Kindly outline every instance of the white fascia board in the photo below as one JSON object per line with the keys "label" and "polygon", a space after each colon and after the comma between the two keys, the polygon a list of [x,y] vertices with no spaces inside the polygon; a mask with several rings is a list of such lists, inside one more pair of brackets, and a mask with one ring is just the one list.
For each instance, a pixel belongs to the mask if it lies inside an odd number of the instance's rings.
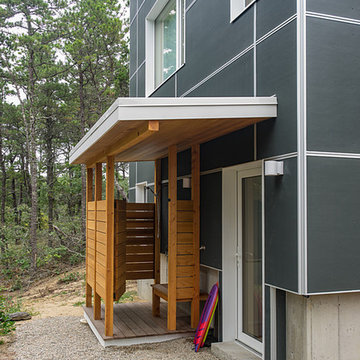
{"label": "white fascia board", "polygon": [[232,118],[236,119],[247,118],[272,118],[277,116],[277,97],[269,97],[212,98],[118,98],[105,113],[71,151],[70,156],[70,163],[72,163],[115,126],[120,121],[167,120],[176,120],[181,119],[185,120],[208,119],[227,119]]}

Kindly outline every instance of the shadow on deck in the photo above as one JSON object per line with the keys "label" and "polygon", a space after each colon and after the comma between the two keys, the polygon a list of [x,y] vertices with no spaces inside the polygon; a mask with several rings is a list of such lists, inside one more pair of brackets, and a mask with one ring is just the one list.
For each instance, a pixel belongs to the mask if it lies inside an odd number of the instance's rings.
{"label": "shadow on deck", "polygon": [[105,336],[104,309],[102,305],[101,320],[93,320],[93,307],[84,307],[84,315],[86,320],[102,346],[125,346],[137,344],[158,342],[170,340],[181,337],[194,336],[194,330],[190,326],[190,317],[178,309],[177,314],[177,330],[171,331],[167,330],[167,303],[161,303],[161,317],[153,317],[151,304],[146,302],[140,302],[138,303],[130,303],[114,304],[114,321],[113,336],[109,337]]}

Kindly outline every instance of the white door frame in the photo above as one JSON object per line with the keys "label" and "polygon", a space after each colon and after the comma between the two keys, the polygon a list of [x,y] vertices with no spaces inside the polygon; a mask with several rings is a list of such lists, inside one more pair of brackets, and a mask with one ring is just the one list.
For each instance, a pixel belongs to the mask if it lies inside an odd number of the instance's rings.
{"label": "white door frame", "polygon": [[222,279],[223,334],[223,341],[233,341],[237,340],[238,325],[237,322],[238,305],[237,296],[237,254],[238,224],[237,226],[238,218],[237,175],[239,171],[250,172],[257,169],[262,177],[262,248],[263,260],[262,264],[263,286],[263,309],[262,314],[263,334],[262,343],[254,350],[263,356],[264,352],[265,336],[265,316],[264,299],[265,295],[264,280],[264,185],[264,170],[263,161],[260,160],[223,169],[222,178],[222,251],[222,262],[223,266]]}

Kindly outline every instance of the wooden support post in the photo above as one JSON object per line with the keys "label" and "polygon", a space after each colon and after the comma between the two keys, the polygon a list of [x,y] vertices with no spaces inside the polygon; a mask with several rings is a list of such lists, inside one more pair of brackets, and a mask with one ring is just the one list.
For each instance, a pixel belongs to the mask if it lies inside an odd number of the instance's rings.
{"label": "wooden support post", "polygon": [[168,166],[169,172],[168,176],[169,180],[168,185],[169,202],[168,213],[168,316],[167,321],[169,330],[176,330],[176,262],[177,222],[177,147],[175,145],[169,147],[168,152]]}
{"label": "wooden support post", "polygon": [[107,235],[106,248],[106,268],[105,291],[105,336],[113,336],[113,304],[114,282],[114,156],[108,156],[106,166],[106,230]]}
{"label": "wooden support post", "polygon": [[92,305],[92,289],[89,283],[89,271],[88,262],[89,256],[89,252],[88,223],[88,202],[93,200],[93,169],[88,167],[87,172],[87,177],[86,198],[86,219],[87,217],[86,226],[86,235],[87,233],[86,240],[86,287],[85,291],[86,295],[85,294],[86,300],[86,307],[91,307]]}
{"label": "wooden support post", "polygon": [[[155,251],[154,268],[154,284],[160,284],[160,239],[161,241],[160,232],[161,231],[160,224],[161,198],[161,159],[155,160],[155,173],[154,190],[156,195],[154,201],[155,199],[155,246],[154,253]],[[152,300],[152,310],[153,316],[160,316],[160,297],[153,293]]]}
{"label": "wooden support post", "polygon": [[197,143],[197,145],[192,146],[192,188],[193,212],[193,234],[194,256],[194,292],[193,299],[191,305],[191,327],[196,328],[198,324],[199,320],[199,310],[200,303],[199,299],[200,289],[200,221],[200,147]]}
{"label": "wooden support post", "polygon": [[96,282],[97,254],[97,201],[102,200],[102,163],[96,163],[95,168],[95,192],[94,190],[95,196],[95,256],[94,263],[95,261],[94,272],[94,320],[101,320],[101,299],[96,290]]}

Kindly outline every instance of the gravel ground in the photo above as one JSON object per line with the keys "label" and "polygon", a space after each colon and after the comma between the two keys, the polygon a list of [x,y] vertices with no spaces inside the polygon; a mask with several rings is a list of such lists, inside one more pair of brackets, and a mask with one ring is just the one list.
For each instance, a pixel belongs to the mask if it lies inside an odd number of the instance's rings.
{"label": "gravel ground", "polygon": [[55,360],[59,359],[74,360],[84,359],[85,360],[120,360],[175,359],[183,360],[192,359],[200,359],[218,360],[211,353],[209,348],[202,348],[199,353],[195,353],[193,349],[192,339],[178,339],[161,343],[140,345],[116,348],[112,347],[104,349],[99,343],[91,331],[88,325],[80,323],[81,317],[71,317],[67,316],[41,319],[31,321],[24,323],[17,327],[16,335],[17,339],[10,347],[10,351],[14,351],[16,360]]}

